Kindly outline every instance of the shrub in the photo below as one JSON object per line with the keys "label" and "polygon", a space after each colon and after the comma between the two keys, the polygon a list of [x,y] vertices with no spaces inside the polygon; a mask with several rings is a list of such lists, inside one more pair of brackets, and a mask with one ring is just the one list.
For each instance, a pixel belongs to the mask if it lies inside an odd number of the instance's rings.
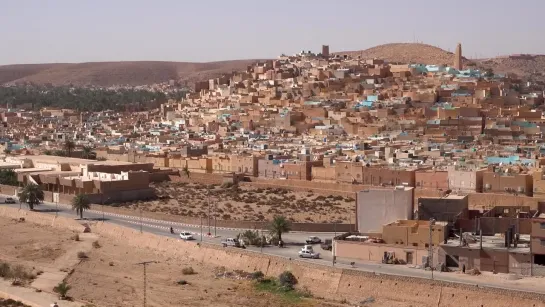
{"label": "shrub", "polygon": [[98,241],[94,241],[92,244],[93,247],[96,248],[100,248],[101,246],[99,242]]}
{"label": "shrub", "polygon": [[60,295],[61,299],[65,299],[67,296],[68,291],[72,288],[64,281],[60,283],[52,290]]}
{"label": "shrub", "polygon": [[80,250],[77,254],[77,257],[80,259],[87,259],[88,257],[85,252],[81,251]]}
{"label": "shrub", "polygon": [[176,284],[181,285],[186,285],[189,283],[185,280],[180,280],[176,282],[178,283]]}
{"label": "shrub", "polygon": [[182,274],[185,275],[191,275],[196,274],[196,273],[192,267],[186,267],[182,269]]}
{"label": "shrub", "polygon": [[297,284],[297,280],[295,276],[289,271],[285,271],[279,275],[279,282],[281,286],[287,289],[293,289],[296,284]]}
{"label": "shrub", "polygon": [[0,277],[5,278],[10,278],[11,272],[11,268],[9,264],[1,262],[0,265]]}
{"label": "shrub", "polygon": [[264,277],[264,273],[260,271],[256,271],[251,274],[251,278],[254,280],[262,280]]}
{"label": "shrub", "polygon": [[79,234],[76,234],[72,236],[71,239],[75,241],[80,241]]}

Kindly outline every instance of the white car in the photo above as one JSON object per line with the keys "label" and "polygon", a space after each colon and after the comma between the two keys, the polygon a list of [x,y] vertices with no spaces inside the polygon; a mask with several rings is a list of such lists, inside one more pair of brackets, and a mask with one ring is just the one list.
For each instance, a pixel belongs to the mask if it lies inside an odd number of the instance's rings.
{"label": "white car", "polygon": [[179,234],[181,239],[186,240],[192,240],[194,239],[192,233],[188,232],[182,232]]}
{"label": "white car", "polygon": [[299,256],[300,258],[304,258],[319,259],[320,258],[320,254],[318,253],[314,253],[313,251],[309,250],[303,250],[299,251]]}

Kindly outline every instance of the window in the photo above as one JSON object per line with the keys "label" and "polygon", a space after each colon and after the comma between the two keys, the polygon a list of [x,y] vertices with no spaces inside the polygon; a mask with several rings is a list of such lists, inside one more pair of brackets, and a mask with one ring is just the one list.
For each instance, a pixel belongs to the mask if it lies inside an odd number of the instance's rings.
{"label": "window", "polygon": [[545,229],[545,222],[541,222],[543,223],[540,223],[540,227],[541,229]]}
{"label": "window", "polygon": [[541,246],[545,246],[545,239],[542,239],[540,240]]}

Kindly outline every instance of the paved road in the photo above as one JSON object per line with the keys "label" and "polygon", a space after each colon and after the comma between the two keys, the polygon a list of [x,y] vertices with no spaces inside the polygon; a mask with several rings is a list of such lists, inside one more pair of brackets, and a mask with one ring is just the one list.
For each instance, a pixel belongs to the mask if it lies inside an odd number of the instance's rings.
{"label": "paved road", "polygon": [[[222,239],[236,236],[240,230],[218,228],[214,231],[213,224],[210,228],[211,235],[207,236],[208,230],[207,220],[203,220],[202,235],[201,240],[201,226],[180,224],[167,221],[154,220],[145,218],[141,219],[136,216],[127,216],[105,213],[105,222],[111,223],[163,236],[179,237],[177,234],[171,235],[168,229],[172,226],[178,234],[182,230],[192,232],[197,242],[201,241],[213,244],[219,244]],[[258,247],[250,246],[246,250],[290,258],[299,261],[308,261],[318,264],[332,266],[332,253],[328,251],[322,251],[318,245],[314,248],[321,253],[321,259],[299,259],[297,253],[308,236],[314,235],[319,236],[322,240],[333,238],[334,233],[314,233],[292,232],[283,235],[283,239],[286,243],[286,247],[282,248],[267,246],[262,249]],[[530,285],[517,283],[517,281],[508,281],[498,278],[494,280],[489,278],[484,281],[478,277],[450,273],[434,272],[434,278],[438,280],[472,285],[539,293],[545,294],[545,288],[538,285],[543,282],[539,279],[534,279],[535,283]],[[399,265],[386,265],[377,263],[361,262],[357,261],[352,265],[353,260],[337,258],[336,266],[338,267],[370,272],[377,274],[394,275],[431,279],[431,272]],[[78,217],[68,205],[46,203],[35,207],[36,211],[48,214],[57,214],[64,217],[74,218]],[[96,211],[89,211],[84,213],[84,218],[92,220],[103,220],[103,213]],[[3,204],[6,196],[0,196],[0,204],[14,208],[28,209],[27,205],[13,204]]]}

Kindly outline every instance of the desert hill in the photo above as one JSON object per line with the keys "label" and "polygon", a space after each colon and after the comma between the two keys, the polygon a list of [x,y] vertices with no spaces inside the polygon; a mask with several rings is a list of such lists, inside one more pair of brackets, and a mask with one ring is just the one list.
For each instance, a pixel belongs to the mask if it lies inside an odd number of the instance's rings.
{"label": "desert hill", "polygon": [[[258,60],[235,60],[203,63],[150,61],[132,62],[92,62],[88,63],[30,64],[10,65],[0,66],[0,85],[29,82],[37,84],[43,84],[50,83],[54,85],[97,85],[101,86],[122,85],[141,85],[159,83],[174,80],[191,83],[216,77],[226,73],[243,70]],[[376,46],[365,50],[337,52],[333,54],[359,56],[364,59],[378,58],[393,63],[407,63],[440,64],[452,65],[454,57],[453,53],[434,46],[418,43],[394,43]],[[526,57],[502,57],[489,59],[473,60],[464,59],[465,65],[473,63],[475,68],[484,69],[490,69],[500,73],[514,73],[521,76],[526,76],[545,71],[545,56],[530,56]]]}
{"label": "desert hill", "polygon": [[188,82],[216,77],[234,71],[243,70],[257,60],[236,60],[227,61],[200,63],[147,61],[137,62],[96,62],[69,64],[64,63],[54,64],[25,64],[0,66],[0,84],[14,84],[28,82],[39,84],[50,83],[54,85],[64,85],[68,84],[79,85],[98,85],[102,86],[121,85],[139,85],[159,83],[171,80],[177,80]]}
{"label": "desert hill", "polygon": [[373,59],[371,58],[383,59],[392,63],[411,63],[434,64],[449,64],[453,62],[454,54],[437,47],[425,44],[415,43],[393,43],[376,46],[365,50],[353,51],[346,51],[334,53],[341,55],[347,54],[353,57],[361,56],[362,59]]}

